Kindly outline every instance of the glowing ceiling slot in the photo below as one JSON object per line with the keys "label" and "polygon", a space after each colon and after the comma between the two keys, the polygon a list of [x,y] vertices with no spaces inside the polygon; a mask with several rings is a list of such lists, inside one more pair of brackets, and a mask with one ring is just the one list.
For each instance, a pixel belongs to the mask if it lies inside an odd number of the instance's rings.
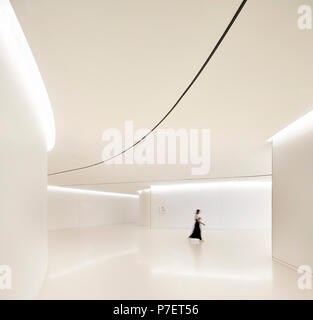
{"label": "glowing ceiling slot", "polygon": [[61,192],[86,194],[93,195],[111,196],[122,197],[129,197],[138,198],[139,196],[140,195],[132,194],[121,193],[107,192],[99,191],[82,189],[65,187],[55,186],[49,185],[48,188],[49,191],[52,191]]}
{"label": "glowing ceiling slot", "polygon": [[303,132],[311,128],[312,130],[313,126],[313,110],[311,110],[311,111],[300,118],[293,122],[283,129],[267,140],[269,142],[271,142],[276,138],[283,136],[292,135],[296,135]]}

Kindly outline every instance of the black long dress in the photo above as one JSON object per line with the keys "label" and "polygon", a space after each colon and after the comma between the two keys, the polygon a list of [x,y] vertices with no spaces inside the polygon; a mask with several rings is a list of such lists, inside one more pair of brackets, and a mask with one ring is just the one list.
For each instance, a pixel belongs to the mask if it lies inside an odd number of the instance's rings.
{"label": "black long dress", "polygon": [[196,219],[194,227],[192,234],[188,237],[190,238],[194,238],[197,239],[202,240],[201,233],[200,224]]}

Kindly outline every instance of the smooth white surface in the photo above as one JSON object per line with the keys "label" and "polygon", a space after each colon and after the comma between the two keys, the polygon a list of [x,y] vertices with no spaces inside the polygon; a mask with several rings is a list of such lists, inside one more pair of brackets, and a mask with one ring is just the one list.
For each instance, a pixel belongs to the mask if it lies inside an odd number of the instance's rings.
{"label": "smooth white surface", "polygon": [[9,265],[12,270],[12,290],[0,290],[0,299],[29,299],[36,296],[46,273],[48,255],[47,246],[46,204],[47,166],[46,140],[36,114],[36,107],[33,100],[29,99],[29,89],[20,78],[19,62],[11,54],[13,50],[17,49],[13,44],[19,47],[19,38],[12,37],[13,43],[7,41],[9,36],[14,34],[7,34],[7,27],[15,27],[8,1],[0,0],[0,97],[1,101],[0,112],[0,157],[1,161],[0,170],[0,265]]}
{"label": "smooth white surface", "polygon": [[299,290],[297,285],[298,273],[271,260],[271,248],[270,230],[204,230],[203,235],[205,242],[201,244],[196,240],[187,240],[189,230],[149,230],[143,227],[123,225],[124,226],[111,226],[49,231],[49,269],[46,281],[38,298],[43,299],[313,299],[313,290]]}
{"label": "smooth white surface", "polygon": [[298,126],[293,130],[286,130],[285,133],[274,137],[273,142],[273,256],[281,260],[297,267],[301,265],[306,265],[313,266],[313,234],[312,230],[313,222],[313,118],[311,112],[310,116],[304,122],[302,126]]}
{"label": "smooth white surface", "polygon": [[150,226],[150,214],[151,198],[151,194],[150,189],[144,189],[146,190],[141,190],[139,193],[139,215],[138,224],[142,226]]}
{"label": "smooth white surface", "polygon": [[139,203],[139,196],[113,193],[96,192],[88,190],[86,191],[82,190],[49,186],[48,189],[48,223],[49,229],[57,229],[78,227],[95,226],[108,224],[125,223],[136,223],[138,219]]}
{"label": "smooth white surface", "polygon": [[8,0],[0,0],[0,35],[1,49],[6,56],[6,63],[14,69],[16,80],[25,91],[25,100],[28,100],[36,115],[40,126],[46,139],[47,150],[50,151],[53,147],[55,143],[55,127],[54,118],[49,98],[38,68],[29,46],[11,5]]}
{"label": "smooth white surface", "polygon": [[[206,224],[205,228],[215,228],[219,229],[230,228],[271,228],[271,183],[270,179],[263,179],[252,181],[223,181],[193,184],[171,185],[158,186],[156,185],[151,186],[151,228],[192,228],[194,221],[194,214],[196,209],[200,209],[202,219]],[[166,213],[160,213],[160,207],[164,207]]]}
{"label": "smooth white surface", "polygon": [[[56,147],[49,154],[49,172],[57,171],[100,161],[104,145],[101,138],[104,130],[109,128],[124,129],[124,120],[134,120],[134,129],[153,127],[169,109],[186,87],[216,43],[241,1],[217,0],[160,0],[156,1],[138,0],[127,1],[115,0],[92,0],[92,5],[86,0],[67,1],[61,0],[11,0],[37,60],[51,99],[56,120],[57,134]],[[199,128],[209,128],[211,132],[211,166],[210,177],[225,177],[271,173],[271,145],[265,142],[269,137],[312,109],[309,104],[313,102],[312,78],[313,34],[310,30],[302,31],[297,28],[297,9],[303,2],[312,3],[312,0],[303,1],[269,0],[249,0],[233,27],[201,76],[173,114],[162,124],[162,128]],[[78,172],[49,177],[49,184],[60,185],[90,184],[79,187],[105,191],[132,192],[137,189],[127,182],[192,178],[190,165],[111,165],[95,167]]]}

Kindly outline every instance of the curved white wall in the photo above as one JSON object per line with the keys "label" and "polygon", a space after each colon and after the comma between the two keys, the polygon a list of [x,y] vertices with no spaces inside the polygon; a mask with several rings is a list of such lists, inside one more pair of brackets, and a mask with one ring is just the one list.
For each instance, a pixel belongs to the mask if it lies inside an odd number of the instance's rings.
{"label": "curved white wall", "polygon": [[1,270],[3,265],[10,266],[12,273],[12,289],[0,284],[0,299],[25,299],[34,298],[37,294],[45,276],[47,265],[47,225],[46,221],[47,149],[52,147],[54,143],[54,121],[46,91],[35,62],[9,1],[5,0],[0,0],[0,128],[0,157],[1,161],[0,174],[0,282],[4,280],[5,274]]}
{"label": "curved white wall", "polygon": [[32,106],[25,97],[24,89],[16,80],[15,74],[8,62],[0,45],[0,95],[1,99],[0,132],[1,145],[0,154],[1,161],[0,172],[0,265],[9,265],[12,269],[12,290],[0,290],[0,299],[7,298],[31,298],[35,296],[43,280],[47,265],[47,239],[46,216],[46,192],[47,174],[46,143]]}
{"label": "curved white wall", "polygon": [[76,189],[70,188],[65,188],[50,186],[48,188],[48,223],[49,229],[60,229],[81,227],[96,226],[112,224],[136,223],[138,219],[139,197],[135,195],[127,195]]}
{"label": "curved white wall", "polygon": [[222,229],[227,228],[245,229],[260,228],[271,228],[271,180],[261,181],[232,181],[177,185],[155,186],[151,186],[151,228],[192,228],[194,221],[194,213],[197,208],[202,209],[201,217],[206,224],[206,228]]}

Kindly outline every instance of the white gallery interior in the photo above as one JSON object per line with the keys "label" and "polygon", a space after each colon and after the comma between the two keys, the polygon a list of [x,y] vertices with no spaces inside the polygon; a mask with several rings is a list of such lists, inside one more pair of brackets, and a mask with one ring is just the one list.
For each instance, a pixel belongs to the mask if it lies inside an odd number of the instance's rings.
{"label": "white gallery interior", "polygon": [[[313,299],[312,280],[313,255],[313,30],[297,28],[298,10],[303,1],[249,0],[212,59],[178,107],[161,125],[161,129],[180,130],[208,130],[208,157],[192,162],[192,145],[187,147],[186,162],[152,163],[144,150],[147,139],[112,163],[102,163],[108,129],[121,133],[123,149],[140,138],[165,115],[196,73],[226,27],[241,1],[202,0],[197,3],[185,0],[161,1],[134,0],[130,3],[122,0],[65,1],[57,0],[0,0],[0,140],[1,144],[0,193],[0,299]],[[183,148],[177,136],[175,146],[158,155],[157,140],[150,151],[156,158],[181,159]],[[194,229],[196,209],[200,209],[202,241],[188,238]],[[144,154],[147,161],[130,163],[130,159],[139,159]],[[206,159],[207,173],[198,171]],[[306,0],[308,7],[313,7],[313,0]],[[130,124],[134,137],[129,136]]]}

